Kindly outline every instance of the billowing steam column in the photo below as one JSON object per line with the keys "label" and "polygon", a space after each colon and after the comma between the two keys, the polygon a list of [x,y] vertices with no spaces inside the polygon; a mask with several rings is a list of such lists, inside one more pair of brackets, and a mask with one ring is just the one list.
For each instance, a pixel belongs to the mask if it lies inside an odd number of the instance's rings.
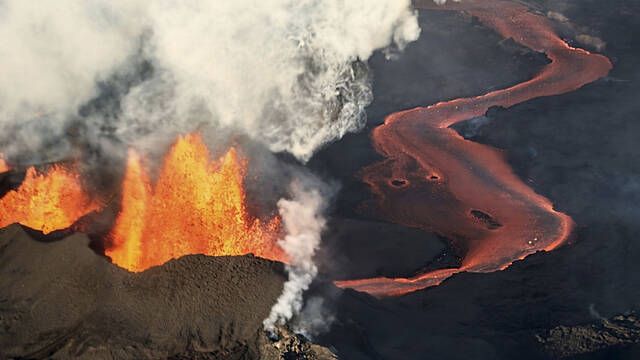
{"label": "billowing steam column", "polygon": [[364,169],[364,179],[379,199],[378,215],[390,221],[439,233],[467,251],[460,267],[429,272],[409,278],[375,278],[337,282],[338,286],[366,292],[376,296],[396,296],[433,286],[457,272],[489,272],[504,269],[514,261],[536,252],[552,250],[566,242],[572,230],[573,223],[569,216],[554,210],[551,202],[531,189],[515,175],[500,152],[493,148],[466,140],[449,126],[482,115],[492,106],[509,107],[537,97],[557,95],[575,90],[608,74],[612,66],[606,57],[570,47],[556,35],[545,18],[529,12],[525,6],[513,2],[500,0],[467,0],[438,7],[429,0],[417,2],[417,6],[449,10],[465,10],[502,35],[538,52],[544,52],[552,62],[542,72],[529,81],[473,98],[459,99],[391,114],[371,135],[377,151],[387,159]]}

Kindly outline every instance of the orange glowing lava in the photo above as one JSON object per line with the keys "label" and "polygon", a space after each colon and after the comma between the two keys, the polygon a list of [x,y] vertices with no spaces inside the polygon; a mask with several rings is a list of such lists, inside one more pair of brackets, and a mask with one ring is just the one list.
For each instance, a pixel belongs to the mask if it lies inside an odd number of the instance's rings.
{"label": "orange glowing lava", "polygon": [[34,167],[29,168],[21,185],[15,190],[8,191],[0,201],[0,228],[13,223],[18,223],[40,231],[46,234],[56,230],[68,228],[81,217],[100,208],[100,204],[86,196],[78,174],[71,169],[56,165],[51,167],[44,173],[38,173]]}
{"label": "orange glowing lava", "polygon": [[0,153],[0,173],[8,172],[10,170],[10,166],[7,163],[3,156]]}
{"label": "orange glowing lava", "polygon": [[489,272],[504,269],[514,261],[536,252],[553,250],[567,241],[573,226],[572,218],[555,210],[551,202],[531,189],[515,175],[502,154],[491,147],[466,140],[449,126],[482,115],[492,106],[508,107],[537,97],[557,95],[575,90],[608,74],[612,66],[606,57],[570,47],[555,34],[547,19],[532,13],[523,5],[511,1],[495,0],[466,0],[462,2],[449,2],[443,7],[435,6],[431,0],[416,0],[415,5],[423,8],[468,11],[485,25],[529,48],[546,54],[551,62],[542,72],[532,79],[509,88],[472,98],[459,99],[395,113],[387,117],[384,124],[373,131],[372,138],[377,151],[387,159],[364,169],[364,181],[369,184],[379,201],[376,211],[383,218],[405,225],[436,232],[467,249],[460,267],[426,272],[410,278],[378,278],[338,281],[337,286],[351,288],[378,296],[395,296],[437,285],[450,276],[460,271]]}
{"label": "orange glowing lava", "polygon": [[131,271],[141,271],[151,267],[188,254],[203,254],[215,256],[253,254],[260,257],[282,261],[286,258],[277,243],[280,233],[281,222],[278,216],[264,222],[249,215],[246,203],[246,193],[243,184],[248,163],[233,147],[218,160],[212,161],[208,150],[200,135],[190,134],[179,138],[166,155],[157,180],[153,186],[138,154],[130,150],[125,177],[123,181],[121,208],[111,235],[112,246],[105,252],[116,264]]}

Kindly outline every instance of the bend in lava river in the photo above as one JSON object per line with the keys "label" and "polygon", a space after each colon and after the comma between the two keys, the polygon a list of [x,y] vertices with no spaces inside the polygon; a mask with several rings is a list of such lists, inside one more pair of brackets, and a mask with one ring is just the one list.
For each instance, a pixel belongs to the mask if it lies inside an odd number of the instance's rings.
{"label": "bend in lava river", "polygon": [[517,260],[539,251],[551,251],[566,242],[574,225],[570,217],[554,210],[551,202],[531,189],[515,175],[502,154],[494,148],[466,140],[449,126],[482,115],[492,106],[509,107],[539,97],[557,95],[572,91],[607,75],[613,66],[606,57],[571,47],[556,35],[546,18],[532,13],[523,5],[509,1],[468,0],[437,7],[430,0],[416,1],[416,6],[422,8],[465,11],[476,17],[485,25],[535,51],[545,53],[551,62],[533,79],[508,88],[472,98],[459,99],[395,113],[387,117],[384,124],[373,130],[372,139],[376,150],[387,159],[365,168],[363,178],[378,198],[377,214],[390,221],[439,233],[467,251],[459,267],[432,271],[409,278],[377,278],[337,281],[338,286],[369,293],[375,296],[397,296],[436,285],[457,272],[490,272],[504,269]]}

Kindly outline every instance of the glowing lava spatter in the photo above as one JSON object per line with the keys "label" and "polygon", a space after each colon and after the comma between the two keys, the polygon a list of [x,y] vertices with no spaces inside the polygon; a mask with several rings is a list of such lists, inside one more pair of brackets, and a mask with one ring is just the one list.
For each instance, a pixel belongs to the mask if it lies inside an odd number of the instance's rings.
{"label": "glowing lava spatter", "polygon": [[19,187],[6,193],[0,200],[0,228],[13,223],[18,223],[40,231],[46,234],[56,230],[68,228],[81,217],[100,208],[100,204],[86,195],[78,175],[73,169],[55,165],[43,173],[38,173],[34,167],[30,167],[26,172],[25,178]]}
{"label": "glowing lava spatter", "polygon": [[369,184],[379,200],[377,211],[384,218],[405,225],[438,232],[467,250],[460,267],[427,272],[410,278],[375,278],[335,282],[339,286],[365,292],[378,296],[396,296],[436,285],[459,271],[488,272],[504,269],[514,261],[541,250],[552,250],[566,242],[574,225],[568,216],[554,210],[551,202],[528,187],[515,175],[500,152],[490,147],[466,140],[449,127],[456,123],[482,115],[492,106],[509,107],[537,97],[556,95],[572,91],[607,75],[612,66],[606,57],[570,47],[554,33],[547,19],[529,12],[525,6],[510,1],[494,0],[467,0],[458,3],[450,2],[444,7],[434,6],[431,0],[417,1],[419,7],[467,11],[500,34],[536,51],[545,53],[552,62],[539,74],[529,81],[473,98],[459,99],[396,113],[387,117],[384,124],[373,131],[372,139],[377,150],[387,160],[364,169],[364,181]]}
{"label": "glowing lava spatter", "polygon": [[11,169],[10,167],[2,155],[0,153],[0,173],[4,173],[9,171]]}
{"label": "glowing lava spatter", "polygon": [[117,265],[133,271],[140,271],[178,257],[190,254],[205,254],[215,256],[253,254],[265,258],[284,261],[285,255],[277,244],[281,225],[280,218],[276,216],[266,222],[250,217],[246,205],[246,195],[243,182],[246,172],[247,163],[233,147],[217,161],[211,161],[209,152],[200,135],[193,134],[178,138],[166,156],[155,185],[151,181],[135,152],[130,152],[122,190],[122,207],[111,235],[113,246],[105,251]]}

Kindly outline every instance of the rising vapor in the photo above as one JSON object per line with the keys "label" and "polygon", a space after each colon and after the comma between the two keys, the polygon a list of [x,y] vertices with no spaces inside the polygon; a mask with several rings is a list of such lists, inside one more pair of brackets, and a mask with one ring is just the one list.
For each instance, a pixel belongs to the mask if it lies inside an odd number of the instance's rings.
{"label": "rising vapor", "polygon": [[[6,156],[38,154],[45,143],[60,143],[68,123],[81,121],[89,128],[90,137],[105,153],[111,151],[98,140],[106,137],[117,139],[117,146],[144,147],[169,133],[187,133],[202,127],[240,133],[260,142],[273,152],[288,152],[305,163],[318,148],[364,126],[366,122],[364,109],[373,99],[366,60],[378,49],[402,49],[421,34],[411,0],[242,0],[230,1],[208,0],[61,0],[54,2],[31,2],[19,0],[0,0],[0,36],[5,42],[0,49],[0,140]],[[313,259],[325,221],[322,214],[327,205],[321,183],[298,181],[291,186],[291,199],[283,199],[278,204],[287,232],[281,244],[291,260],[289,278],[284,291],[265,323],[267,329],[285,321],[300,311],[303,291],[309,286],[317,271]],[[104,95],[101,89],[121,78],[137,78],[110,95],[117,98],[115,110],[85,116],[80,109],[93,99]],[[137,67],[143,62],[150,69],[143,77]]]}
{"label": "rising vapor", "polygon": [[285,282],[283,292],[271,310],[270,315],[263,321],[266,331],[274,332],[276,325],[283,325],[301,310],[303,303],[303,292],[307,290],[317,273],[317,268],[313,260],[314,255],[320,244],[321,236],[326,224],[324,213],[327,203],[332,191],[327,185],[320,183],[314,178],[299,179],[292,181],[290,188],[292,199],[282,199],[277,203],[287,234],[279,243],[291,261],[287,268],[289,279]]}
{"label": "rising vapor", "polygon": [[[447,0],[433,0],[436,4],[441,5],[442,5],[446,4]],[[459,2],[462,0],[451,0],[455,2]]]}
{"label": "rising vapor", "polygon": [[418,37],[419,28],[409,0],[316,0],[294,1],[287,0],[251,1],[162,0],[154,1],[61,0],[53,2],[0,1],[0,37],[6,40],[0,51],[0,126],[3,130],[18,124],[37,121],[49,136],[77,114],[80,106],[98,95],[97,83],[131,67],[136,57],[142,57],[153,66],[153,75],[130,90],[123,98],[115,135],[128,143],[138,141],[141,135],[165,129],[186,133],[204,124],[234,128],[262,142],[275,152],[286,151],[305,162],[318,147],[364,125],[364,107],[370,103],[372,96],[365,62],[376,49],[392,46],[401,48]]}

